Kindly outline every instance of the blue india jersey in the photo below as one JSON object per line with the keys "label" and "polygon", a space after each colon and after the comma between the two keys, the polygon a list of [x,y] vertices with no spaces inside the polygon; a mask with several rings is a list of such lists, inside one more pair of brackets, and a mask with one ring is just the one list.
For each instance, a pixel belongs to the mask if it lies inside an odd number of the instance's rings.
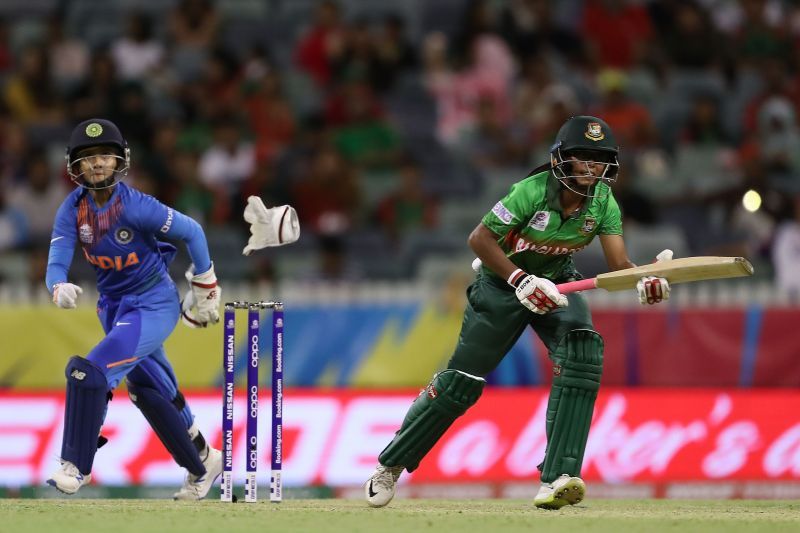
{"label": "blue india jersey", "polygon": [[168,265],[175,253],[176,248],[160,239],[180,240],[185,242],[197,273],[206,272],[211,266],[205,235],[198,223],[191,218],[165,205],[154,198],[120,182],[115,187],[110,199],[101,207],[97,206],[89,193],[79,187],[70,193],[61,205],[55,219],[49,252],[46,281],[47,288],[52,292],[54,284],[68,281],[67,276],[76,246],[80,247],[80,255],[93,266],[97,277],[97,289],[102,294],[113,296],[143,292],[168,276]]}

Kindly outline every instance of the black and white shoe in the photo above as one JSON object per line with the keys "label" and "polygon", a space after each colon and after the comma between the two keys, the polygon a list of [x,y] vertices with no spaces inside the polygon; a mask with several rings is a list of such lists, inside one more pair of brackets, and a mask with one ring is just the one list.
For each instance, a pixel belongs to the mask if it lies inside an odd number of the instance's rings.
{"label": "black and white shoe", "polygon": [[395,494],[396,484],[404,469],[403,466],[386,467],[382,465],[378,465],[375,471],[369,479],[364,483],[365,497],[368,504],[372,507],[382,507],[387,505],[393,498]]}

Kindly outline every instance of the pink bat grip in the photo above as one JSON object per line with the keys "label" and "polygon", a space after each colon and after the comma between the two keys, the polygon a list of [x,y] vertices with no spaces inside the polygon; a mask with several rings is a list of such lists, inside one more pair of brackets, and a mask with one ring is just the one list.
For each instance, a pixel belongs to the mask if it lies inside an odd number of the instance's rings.
{"label": "pink bat grip", "polygon": [[579,291],[586,290],[591,290],[596,288],[596,278],[586,279],[558,284],[557,287],[561,294],[567,294]]}

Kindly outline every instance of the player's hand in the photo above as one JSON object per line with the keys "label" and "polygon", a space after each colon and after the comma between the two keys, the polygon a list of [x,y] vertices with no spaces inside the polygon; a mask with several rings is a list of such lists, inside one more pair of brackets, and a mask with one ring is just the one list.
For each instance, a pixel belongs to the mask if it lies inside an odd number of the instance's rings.
{"label": "player's hand", "polygon": [[296,211],[292,206],[285,205],[267,209],[261,198],[256,196],[250,196],[244,212],[244,220],[250,224],[251,235],[247,244],[243,251],[243,255],[247,256],[254,250],[292,243],[298,240],[300,233],[300,228]]}
{"label": "player's hand", "polygon": [[555,284],[549,280],[532,275],[527,275],[518,279],[516,284],[509,282],[516,287],[516,295],[519,301],[527,308],[531,311],[537,314],[544,314],[549,312],[558,307],[566,307],[568,303],[567,297],[559,292]]}
{"label": "player's hand", "polygon": [[[668,280],[662,277],[651,276],[647,276],[642,278],[638,281],[636,287],[641,305],[655,304],[669,299],[671,289],[669,285]],[[673,252],[669,249],[665,249],[656,256],[656,262],[672,260]]]}
{"label": "player's hand", "polygon": [[186,278],[190,283],[191,289],[182,302],[182,321],[191,327],[205,327],[209,324],[216,324],[219,320],[219,305],[221,294],[221,288],[218,284],[213,265],[208,271],[201,274],[194,274],[194,265],[190,265],[186,273]]}
{"label": "player's hand", "polygon": [[61,283],[58,283],[53,286],[53,302],[59,307],[65,309],[73,309],[77,307],[76,303],[78,295],[82,294],[83,290],[78,286],[74,284],[65,282]]}
{"label": "player's hand", "polygon": [[191,328],[202,328],[207,326],[207,324],[202,323],[197,319],[195,309],[194,311],[195,301],[193,290],[189,289],[185,294],[181,302],[181,320],[183,324]]}

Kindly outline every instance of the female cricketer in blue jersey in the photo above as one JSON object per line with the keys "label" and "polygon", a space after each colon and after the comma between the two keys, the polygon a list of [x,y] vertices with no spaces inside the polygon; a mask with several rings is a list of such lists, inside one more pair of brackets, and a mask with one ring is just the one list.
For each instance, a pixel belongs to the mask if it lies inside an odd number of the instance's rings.
{"label": "female cricketer in blue jersey", "polygon": [[[66,494],[73,494],[90,481],[92,468],[109,399],[120,381],[125,378],[130,396],[178,464],[188,471],[183,486],[174,499],[203,499],[222,470],[221,452],[207,445],[179,388],[162,346],[180,318],[191,327],[201,327],[218,322],[220,292],[202,227],[194,220],[121,182],[130,167],[130,151],[118,128],[109,120],[91,119],[80,123],[72,132],[66,154],[69,177],[79,186],[66,198],[55,217],[45,281],[57,307],[72,309],[83,289],[67,280],[76,244],[96,272],[99,297],[97,313],[106,335],[85,357],[73,356],[65,369],[67,382],[64,427],[60,466],[47,482]],[[182,313],[178,291],[167,269],[177,250],[161,238],[184,241],[194,265],[187,274],[191,284]]]}

